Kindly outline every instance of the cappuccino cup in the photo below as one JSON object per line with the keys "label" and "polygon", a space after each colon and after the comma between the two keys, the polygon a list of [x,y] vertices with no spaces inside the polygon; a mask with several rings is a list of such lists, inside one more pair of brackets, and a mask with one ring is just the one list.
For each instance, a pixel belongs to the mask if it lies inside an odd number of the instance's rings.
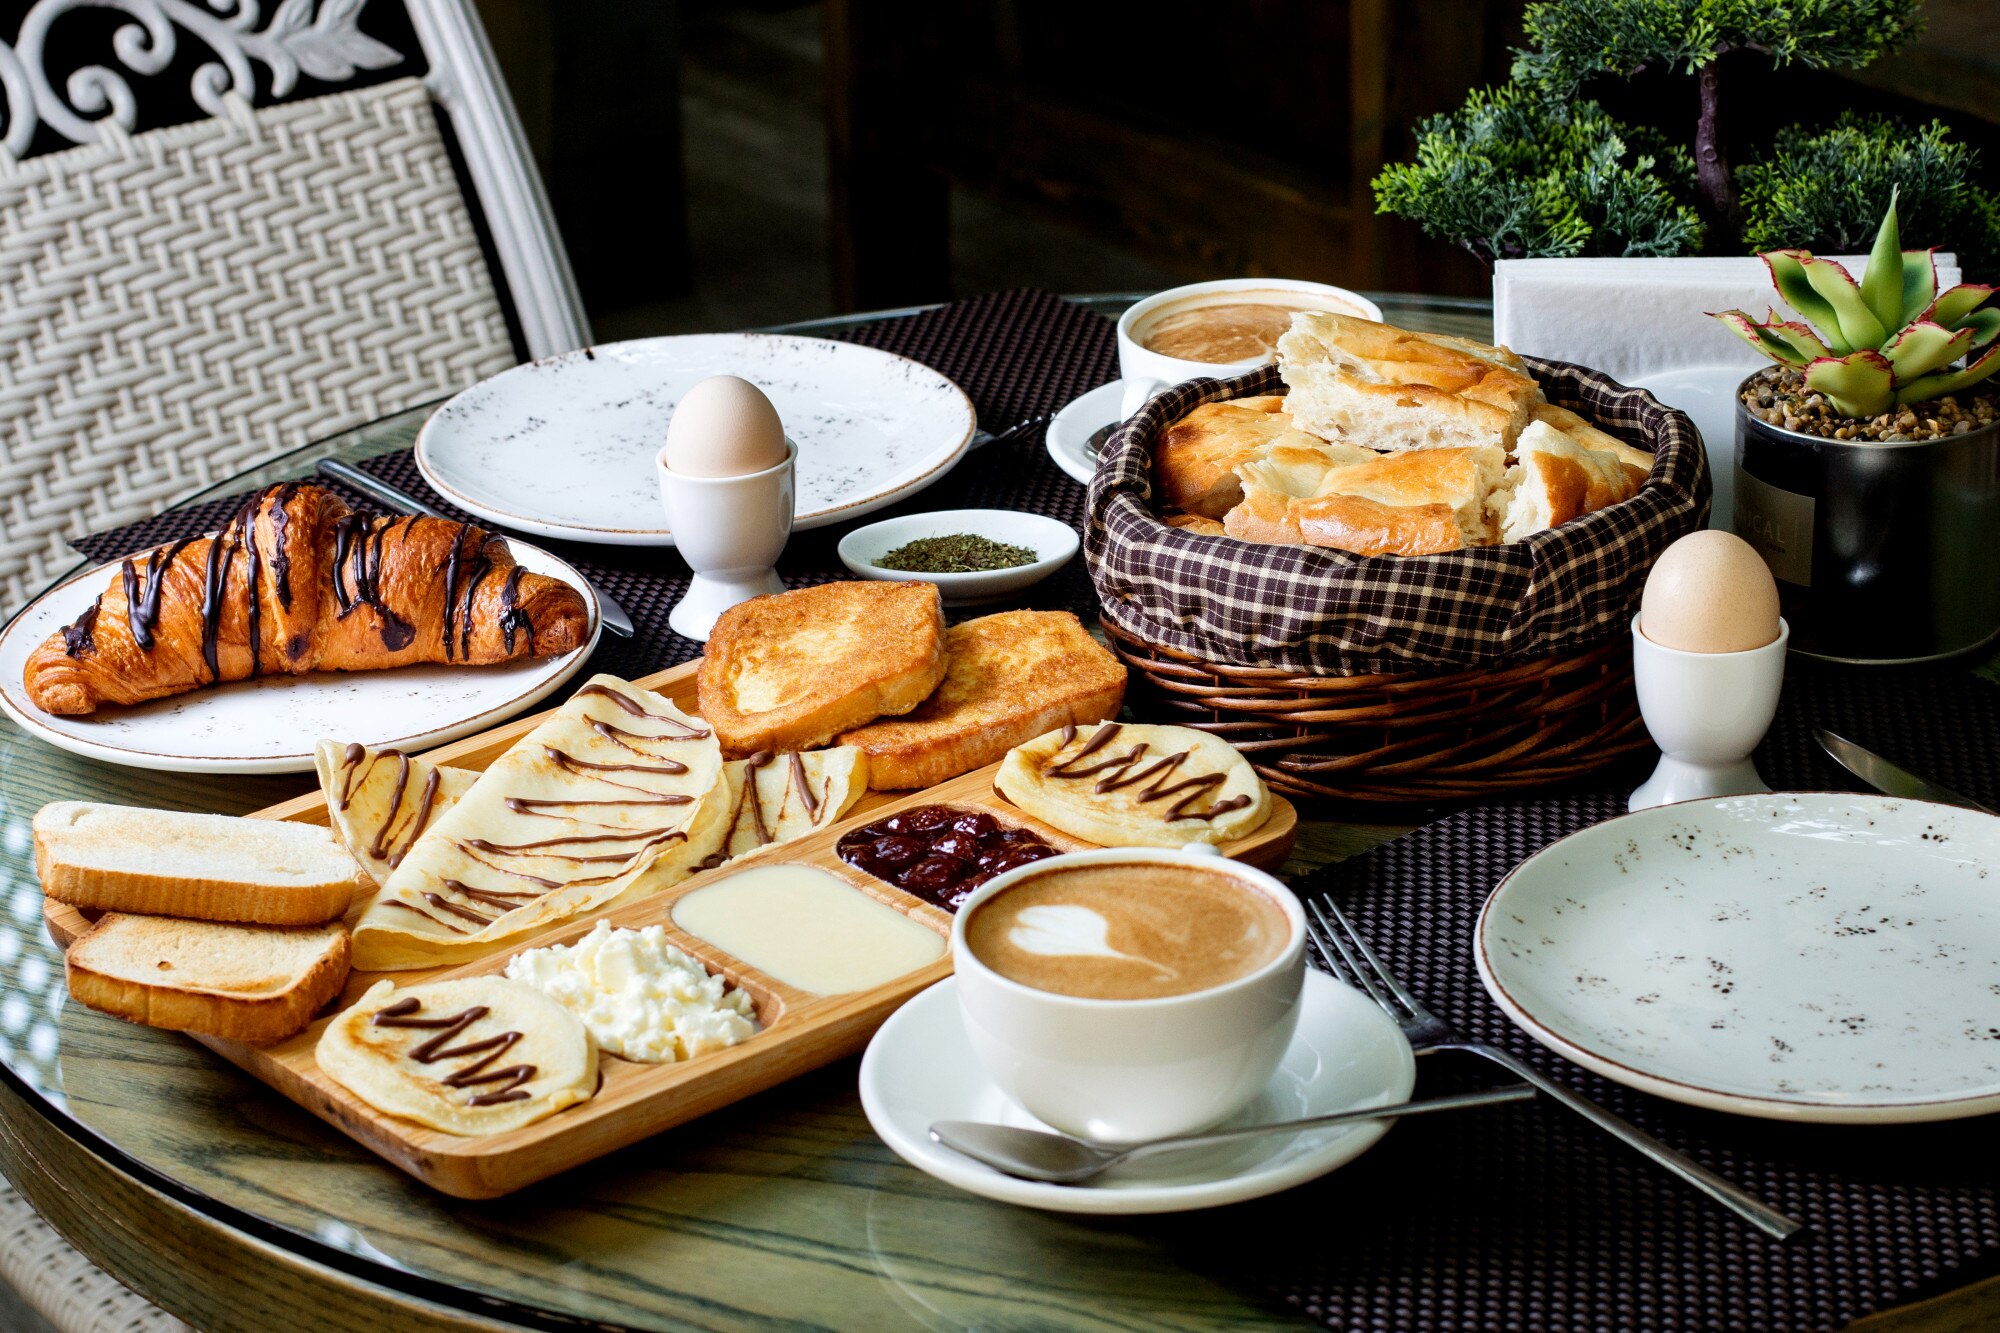
{"label": "cappuccino cup", "polygon": [[1135,848],[1097,850],[1053,857],[1001,874],[975,892],[955,916],[952,941],[957,993],[971,1048],[990,1078],[1027,1112],[1059,1131],[1103,1143],[1133,1143],[1213,1127],[1245,1107],[1270,1082],[1292,1040],[1303,982],[1305,921],[1297,898],[1276,878],[1208,851]]}
{"label": "cappuccino cup", "polygon": [[1197,378],[1237,375],[1274,359],[1276,339],[1297,310],[1329,311],[1380,322],[1381,310],[1364,297],[1342,288],[1308,281],[1271,278],[1241,278],[1189,284],[1157,293],[1130,306],[1117,323],[1117,343],[1122,384],[1121,421],[1161,390]]}

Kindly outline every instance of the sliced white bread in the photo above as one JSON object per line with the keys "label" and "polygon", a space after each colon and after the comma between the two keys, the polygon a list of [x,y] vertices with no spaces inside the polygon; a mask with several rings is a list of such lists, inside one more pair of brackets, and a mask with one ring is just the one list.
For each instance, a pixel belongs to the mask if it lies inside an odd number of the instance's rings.
{"label": "sliced white bread", "polygon": [[37,869],[46,895],[84,909],[275,925],[315,924],[341,917],[355,893],[369,887],[360,868],[327,827],[281,821],[249,819],[82,802],[57,802],[43,806],[32,821]]}
{"label": "sliced white bread", "polygon": [[70,996],[90,1008],[148,1026],[201,1033],[256,1044],[278,1041],[305,1028],[315,1012],[341,992],[350,969],[349,933],[341,923],[299,927],[248,926],[109,912],[71,945],[65,961]]}

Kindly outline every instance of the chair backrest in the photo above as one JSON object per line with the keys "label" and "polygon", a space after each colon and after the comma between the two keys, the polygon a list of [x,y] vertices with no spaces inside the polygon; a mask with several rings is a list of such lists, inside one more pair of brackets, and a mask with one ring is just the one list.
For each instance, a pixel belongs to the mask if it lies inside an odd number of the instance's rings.
{"label": "chair backrest", "polygon": [[[196,6],[164,0],[33,0],[22,18],[14,44],[0,43],[0,152],[19,159],[35,148],[97,142],[101,121],[132,132],[140,120],[141,98],[125,71],[149,80],[177,64],[195,63],[186,89],[198,114],[219,115],[230,92],[257,101],[281,101],[303,86],[317,92],[355,85],[407,64],[407,54],[360,30],[360,19],[371,0],[282,0],[260,24],[260,8],[247,0],[234,16],[202,13]],[[589,343],[589,323],[538,171],[473,0],[401,0],[426,66],[425,85],[448,118],[512,301],[528,357],[539,358]],[[123,70],[96,61],[102,54],[59,41],[58,19],[102,6],[114,10],[123,27],[111,38],[112,53]],[[183,42],[201,49],[191,63],[182,51]],[[173,90],[144,86],[148,99]],[[269,96],[259,96],[261,70]]]}
{"label": "chair backrest", "polygon": [[[524,139],[468,0],[412,0],[408,16],[430,66],[426,77],[325,92],[408,62],[355,25],[365,0],[285,0],[265,19],[248,3],[230,25],[174,0],[36,0],[13,47],[0,45],[0,87],[8,110],[0,150],[0,616],[69,562],[67,538],[153,512],[178,496],[329,433],[444,395],[517,360],[476,225],[439,125],[447,117],[529,352],[542,356],[589,340],[575,287]],[[132,23],[109,38],[114,55],[134,74],[156,75],[176,62],[202,118],[131,134],[142,113],[127,79],[101,65],[83,64],[64,77],[49,68],[48,39],[56,16],[110,2]],[[269,103],[297,90],[321,95],[250,109],[261,70]],[[177,50],[177,23],[187,26],[205,64]]]}
{"label": "chair backrest", "polygon": [[530,358],[538,358],[583,346],[592,339],[578,289],[541,179],[487,37],[470,0],[409,0],[409,12],[431,68],[425,83],[450,117],[510,292]]}

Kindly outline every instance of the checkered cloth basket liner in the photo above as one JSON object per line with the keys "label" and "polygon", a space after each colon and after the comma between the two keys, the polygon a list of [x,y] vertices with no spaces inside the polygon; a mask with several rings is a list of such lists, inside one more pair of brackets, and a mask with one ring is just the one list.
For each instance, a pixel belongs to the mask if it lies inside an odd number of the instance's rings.
{"label": "checkered cloth basket liner", "polygon": [[1645,575],[1667,545],[1706,524],[1711,483],[1700,437],[1687,416],[1585,367],[1529,358],[1548,401],[1577,412],[1614,436],[1656,455],[1651,474],[1638,496],[1517,542],[1419,557],[1359,556],[1339,551],[1195,535],[1162,523],[1152,502],[1152,446],[1167,427],[1201,404],[1285,390],[1275,365],[1229,379],[1196,379],[1156,396],[1110,437],[1091,487],[1083,549],[1107,617],[1141,639],[1217,664],[1265,665],[1327,676],[1472,668],[1577,650],[1624,630],[1637,607]]}

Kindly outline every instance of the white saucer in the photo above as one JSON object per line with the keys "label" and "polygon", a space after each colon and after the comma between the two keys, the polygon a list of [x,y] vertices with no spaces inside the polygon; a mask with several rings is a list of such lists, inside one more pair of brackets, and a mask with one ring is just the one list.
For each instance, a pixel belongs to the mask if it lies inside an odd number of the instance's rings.
{"label": "white saucer", "polygon": [[[1074,557],[1081,543],[1077,534],[1067,523],[1042,515],[1012,510],[962,509],[904,515],[859,527],[842,538],[836,550],[849,571],[865,579],[897,581],[928,581],[936,584],[945,603],[958,605],[990,601],[1014,594],[1047,578]],[[873,562],[911,540],[964,533],[1034,550],[1038,558],[1029,564],[998,570],[961,573],[927,573],[886,569]]]}
{"label": "white saucer", "polygon": [[1766,1118],[1849,1124],[1930,1121],[2000,1112],[2000,915],[1989,867],[2000,862],[2000,817],[1924,802],[1846,793],[1777,793],[1684,802],[1617,817],[1561,840],[1520,864],[1494,891],[1481,912],[1475,939],[1479,975],[1497,1004],[1533,1038],[1568,1059],[1630,1087],[1697,1106]]}
{"label": "white saucer", "polygon": [[575,675],[590,657],[602,630],[590,583],[564,560],[515,538],[508,542],[520,567],[567,582],[583,595],[589,614],[590,633],[582,646],[566,655],[484,666],[429,664],[385,670],[274,675],[202,689],[129,707],[109,706],[87,716],[45,714],[28,699],[22,672],[29,655],[55,630],[74,621],[118,575],[115,564],[96,567],[43,593],[0,631],[0,708],[26,731],[71,753],[133,768],[167,771],[259,774],[312,772],[316,742],[328,737],[379,747],[421,750],[481,731],[547,698]]}
{"label": "white saucer", "polygon": [[[1061,1186],[1011,1178],[933,1143],[927,1129],[938,1120],[963,1119],[1042,1129],[1043,1125],[1013,1104],[986,1075],[969,1049],[952,978],[944,980],[910,1000],[881,1028],[868,1047],[860,1071],[860,1097],[873,1130],[905,1161],[948,1184],[994,1200],[1061,1212],[1126,1215],[1193,1210],[1258,1198],[1314,1179],[1359,1156],[1385,1133],[1389,1125],[1378,1122],[1259,1139],[1116,1169],[1086,1186]],[[1398,1029],[1371,1000],[1321,972],[1307,971],[1297,1033],[1273,1082],[1230,1125],[1265,1123],[1408,1099],[1415,1082],[1414,1056]]]}
{"label": "white saucer", "polygon": [[1080,484],[1088,486],[1095,471],[1096,460],[1089,448],[1089,441],[1096,431],[1118,420],[1123,391],[1122,380],[1115,380],[1087,392],[1071,402],[1052,418],[1045,432],[1046,451],[1062,470]]}

